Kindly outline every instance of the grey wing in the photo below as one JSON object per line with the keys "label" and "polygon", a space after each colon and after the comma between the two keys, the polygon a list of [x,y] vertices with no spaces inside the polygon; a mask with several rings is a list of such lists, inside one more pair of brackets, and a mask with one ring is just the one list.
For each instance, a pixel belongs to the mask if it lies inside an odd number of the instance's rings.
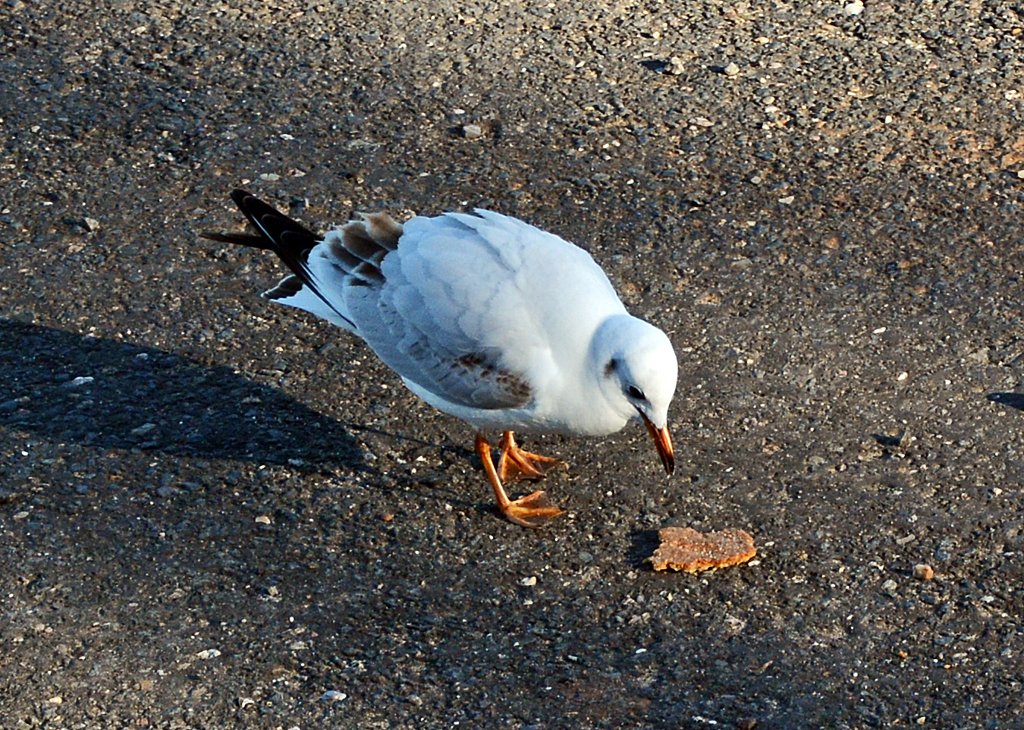
{"label": "grey wing", "polygon": [[448,214],[437,218],[415,218],[405,224],[397,249],[387,254],[380,263],[382,285],[346,287],[345,301],[361,335],[384,362],[404,378],[449,403],[468,408],[494,410],[525,407],[534,399],[527,375],[534,355],[548,349],[541,324],[531,319],[532,303],[522,292],[524,262],[521,224],[501,216],[487,231],[487,218]]}
{"label": "grey wing", "polygon": [[[362,336],[382,361],[402,377],[454,404],[474,409],[495,410],[524,407],[532,400],[533,395],[527,382],[522,376],[502,367],[500,353],[489,349],[467,336],[445,331],[437,326],[424,326],[426,308],[417,289],[408,285],[395,285],[389,282],[381,290],[355,286],[346,291],[346,303],[357,322]],[[410,309],[417,310],[419,316],[412,318],[407,315]]]}

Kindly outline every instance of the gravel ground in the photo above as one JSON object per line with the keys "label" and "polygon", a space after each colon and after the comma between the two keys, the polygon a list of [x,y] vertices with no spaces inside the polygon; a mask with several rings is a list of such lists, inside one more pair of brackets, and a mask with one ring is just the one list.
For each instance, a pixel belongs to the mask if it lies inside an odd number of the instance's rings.
{"label": "gravel ground", "polygon": [[[0,728],[129,728],[1018,728],[1024,726],[1024,336],[1021,317],[1024,148],[1024,8],[1013,2],[626,2],[326,4],[4,0],[0,15],[0,587]],[[540,533],[500,521],[471,448],[471,429],[421,404],[354,337],[256,296],[283,273],[272,257],[199,240],[196,233],[239,225],[226,194],[241,183],[320,229],[361,210],[385,209],[398,217],[481,205],[518,216],[582,244],[605,266],[628,306],[668,331],[680,355],[681,387],[672,411],[679,469],[667,481],[642,427],[604,439],[526,439],[571,464],[545,487],[569,515]],[[761,549],[756,563],[703,575],[655,574],[644,563],[663,525],[749,529]]]}

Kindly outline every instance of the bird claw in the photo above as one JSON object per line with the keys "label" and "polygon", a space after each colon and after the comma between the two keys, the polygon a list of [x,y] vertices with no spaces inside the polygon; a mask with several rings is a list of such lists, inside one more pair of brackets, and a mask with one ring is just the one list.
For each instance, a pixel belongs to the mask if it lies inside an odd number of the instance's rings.
{"label": "bird claw", "polygon": [[501,461],[502,477],[498,473],[493,462],[490,444],[483,435],[478,433],[476,437],[475,447],[493,489],[499,511],[512,522],[524,527],[539,528],[563,514],[564,511],[552,505],[541,490],[514,500],[510,500],[502,484],[502,479],[511,468],[509,464],[514,463],[517,473],[529,475],[521,478],[541,478],[547,470],[561,463],[557,460],[523,452],[516,446],[511,432],[505,432],[500,445],[502,452]]}
{"label": "bird claw", "polygon": [[501,453],[498,466],[498,473],[502,482],[507,482],[523,480],[535,480],[543,478],[547,472],[556,467],[564,465],[564,462],[557,459],[525,451],[518,447],[511,432],[505,432],[499,446]]}
{"label": "bird claw", "polygon": [[521,526],[532,528],[539,528],[562,515],[564,511],[551,504],[543,491],[537,491],[512,501],[504,506],[499,506],[500,511],[512,522]]}

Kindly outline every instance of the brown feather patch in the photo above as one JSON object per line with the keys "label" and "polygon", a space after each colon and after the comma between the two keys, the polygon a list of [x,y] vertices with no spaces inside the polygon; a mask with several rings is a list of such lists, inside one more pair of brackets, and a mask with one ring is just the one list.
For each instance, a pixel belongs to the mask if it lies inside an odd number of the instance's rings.
{"label": "brown feather patch", "polygon": [[404,227],[384,212],[369,214],[358,214],[363,222],[370,237],[379,245],[390,250],[396,250]]}
{"label": "brown feather patch", "polygon": [[339,261],[346,270],[352,270],[364,262],[361,259],[349,252],[345,247],[341,238],[330,234],[326,240],[330,252],[333,257]]}
{"label": "brown feather patch", "polygon": [[379,245],[371,236],[362,222],[352,222],[342,227],[342,244],[347,251],[362,260],[378,266],[389,250]]}
{"label": "brown feather patch", "polygon": [[403,231],[402,226],[385,213],[359,214],[360,220],[351,221],[341,228],[341,236],[328,236],[328,244],[332,255],[353,275],[370,284],[384,282],[384,277],[380,269],[380,265],[386,255],[396,249]]}
{"label": "brown feather patch", "polygon": [[517,375],[493,365],[486,356],[478,353],[473,353],[458,358],[451,363],[450,368],[453,372],[459,370],[484,382],[490,381],[498,385],[507,395],[511,403],[518,406],[524,405],[532,399],[533,395],[532,389],[527,382]]}

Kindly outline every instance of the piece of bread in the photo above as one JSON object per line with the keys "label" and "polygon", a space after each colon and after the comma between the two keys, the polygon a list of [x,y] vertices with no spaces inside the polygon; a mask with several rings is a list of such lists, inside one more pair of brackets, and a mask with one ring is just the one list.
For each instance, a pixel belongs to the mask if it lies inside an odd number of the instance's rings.
{"label": "piece of bread", "polygon": [[667,527],[659,531],[660,545],[649,559],[655,571],[673,570],[678,571],[692,572],[741,564],[753,558],[756,554],[753,537],[748,533],[742,530],[731,528],[705,534],[691,528],[677,527]]}

